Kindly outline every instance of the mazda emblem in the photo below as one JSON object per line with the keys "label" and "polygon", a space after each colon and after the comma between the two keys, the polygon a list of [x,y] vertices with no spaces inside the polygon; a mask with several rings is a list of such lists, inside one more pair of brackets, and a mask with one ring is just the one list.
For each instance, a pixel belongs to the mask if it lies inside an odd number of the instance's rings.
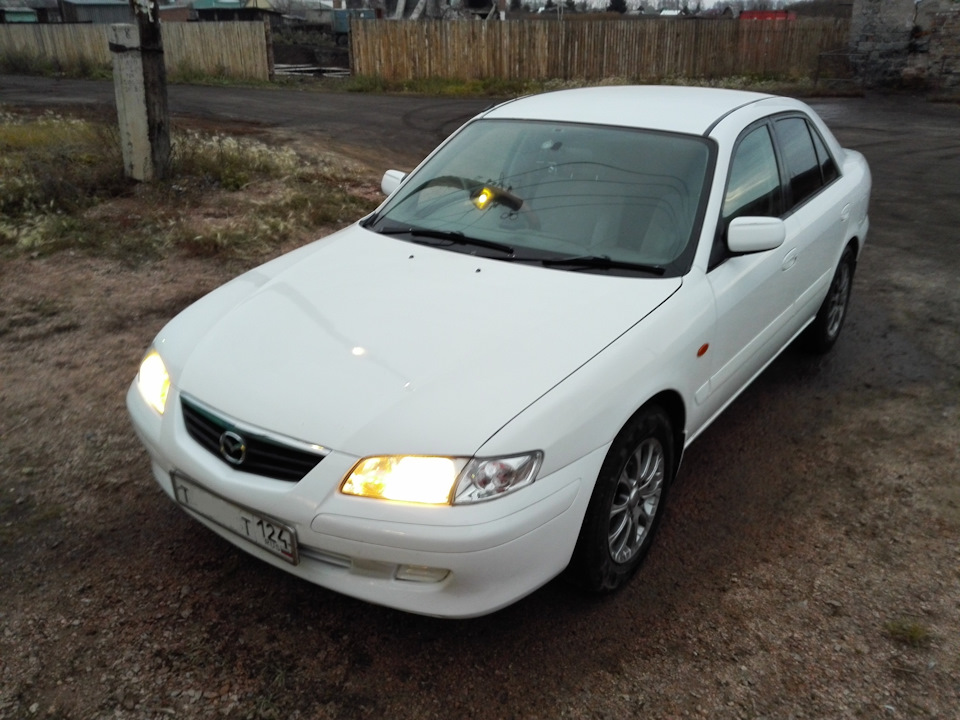
{"label": "mazda emblem", "polygon": [[219,440],[219,445],[220,453],[224,460],[233,465],[239,465],[243,463],[246,455],[247,449],[246,442],[243,437],[235,432],[229,430],[222,433]]}

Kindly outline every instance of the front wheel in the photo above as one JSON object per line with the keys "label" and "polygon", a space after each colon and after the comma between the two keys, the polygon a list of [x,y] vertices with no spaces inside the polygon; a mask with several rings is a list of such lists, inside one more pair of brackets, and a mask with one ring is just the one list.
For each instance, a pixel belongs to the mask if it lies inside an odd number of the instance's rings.
{"label": "front wheel", "polygon": [[838,265],[827,294],[814,320],[804,333],[807,347],[813,352],[820,354],[828,352],[838,339],[846,318],[851,292],[856,262],[854,249],[851,245],[845,250]]}
{"label": "front wheel", "polygon": [[623,428],[612,443],[599,473],[567,574],[576,584],[591,592],[608,592],[618,589],[633,575],[648,551],[663,512],[667,490],[673,477],[674,459],[674,442],[669,417],[658,406],[647,406],[639,411]]}

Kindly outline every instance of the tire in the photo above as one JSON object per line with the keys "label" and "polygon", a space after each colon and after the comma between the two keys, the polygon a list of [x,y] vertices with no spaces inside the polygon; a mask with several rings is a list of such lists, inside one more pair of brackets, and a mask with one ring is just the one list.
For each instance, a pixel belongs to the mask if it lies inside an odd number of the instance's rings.
{"label": "tire", "polygon": [[612,592],[623,586],[636,571],[649,549],[663,513],[668,488],[672,482],[675,464],[673,435],[669,417],[661,408],[650,404],[637,412],[618,434],[610,448],[600,470],[567,574],[568,579],[589,592],[600,593]]}
{"label": "tire", "polygon": [[816,354],[823,354],[831,350],[841,333],[847,314],[856,264],[854,247],[849,245],[844,252],[837,267],[827,294],[814,320],[805,332],[804,338],[807,349]]}

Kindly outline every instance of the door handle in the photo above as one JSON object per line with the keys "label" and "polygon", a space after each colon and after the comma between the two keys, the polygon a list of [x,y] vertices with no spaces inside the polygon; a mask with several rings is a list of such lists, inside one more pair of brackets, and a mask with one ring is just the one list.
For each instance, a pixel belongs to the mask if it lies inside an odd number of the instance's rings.
{"label": "door handle", "polygon": [[783,260],[781,268],[784,272],[790,269],[796,264],[799,254],[797,249],[791,249],[786,255]]}

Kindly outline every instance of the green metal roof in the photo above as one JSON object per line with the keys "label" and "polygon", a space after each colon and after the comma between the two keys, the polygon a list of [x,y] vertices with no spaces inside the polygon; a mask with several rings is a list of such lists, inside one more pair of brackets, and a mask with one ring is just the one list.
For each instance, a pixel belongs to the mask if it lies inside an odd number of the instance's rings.
{"label": "green metal roof", "polygon": [[81,6],[113,7],[118,6],[129,6],[129,3],[124,0],[62,0],[65,4]]}
{"label": "green metal roof", "polygon": [[246,4],[246,0],[194,0],[192,7],[197,10],[220,9],[243,9]]}
{"label": "green metal roof", "polygon": [[7,23],[38,23],[37,14],[35,10],[29,8],[15,7],[7,7],[5,8],[0,8],[4,15],[4,18]]}

